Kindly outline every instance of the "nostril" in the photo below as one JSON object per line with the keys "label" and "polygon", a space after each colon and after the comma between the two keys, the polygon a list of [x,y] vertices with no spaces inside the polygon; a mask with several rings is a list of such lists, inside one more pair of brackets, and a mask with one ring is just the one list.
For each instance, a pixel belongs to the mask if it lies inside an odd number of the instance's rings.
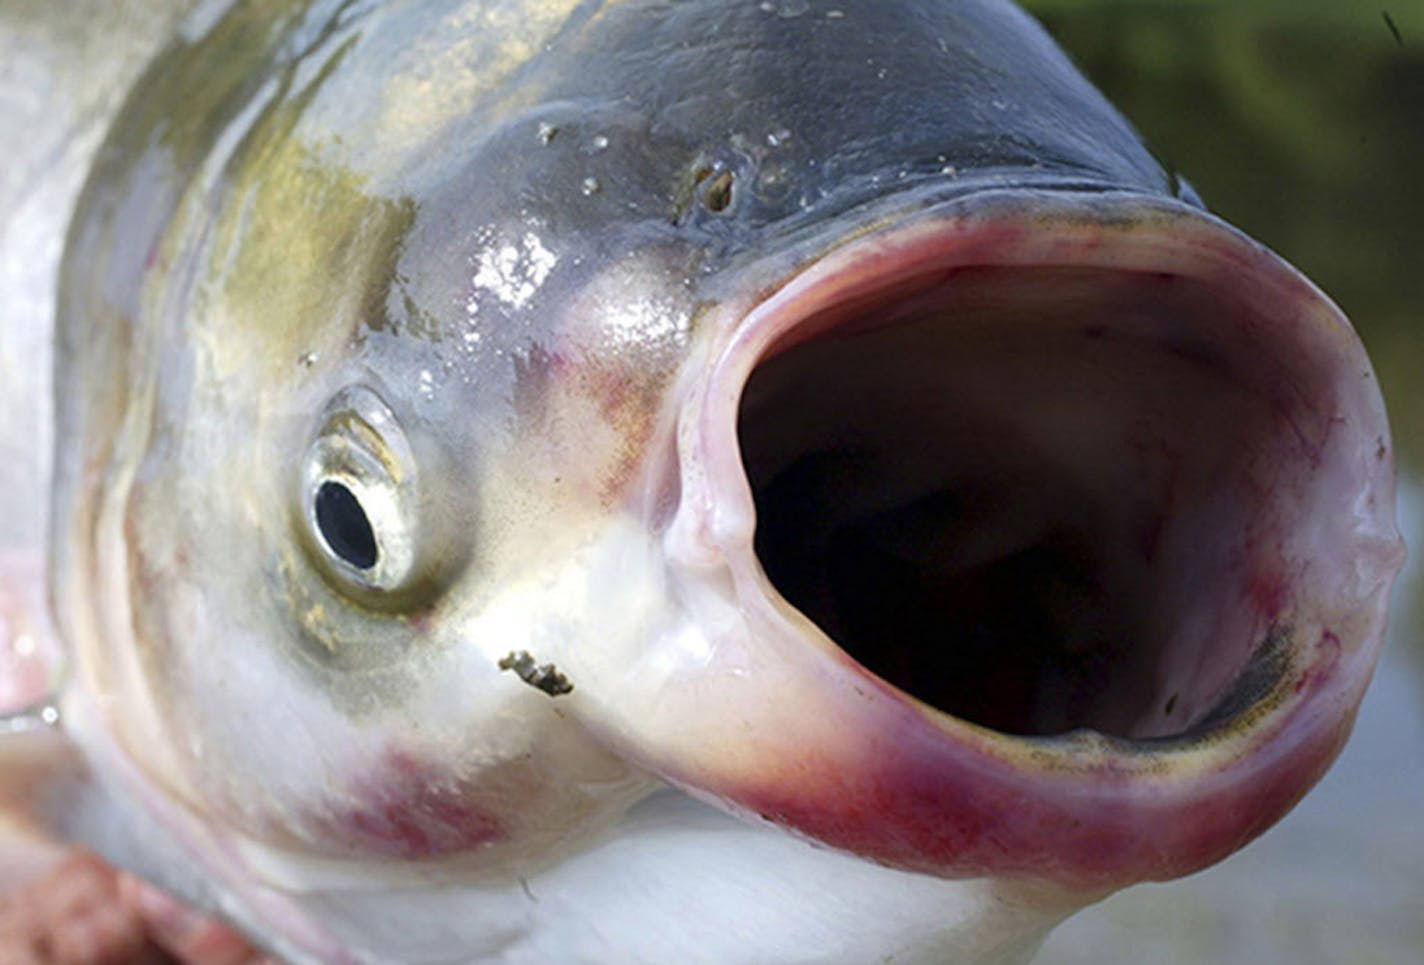
{"label": "nostril", "polygon": [[734,175],[732,171],[723,169],[711,174],[700,188],[702,202],[707,209],[714,213],[722,213],[730,207],[733,199]]}

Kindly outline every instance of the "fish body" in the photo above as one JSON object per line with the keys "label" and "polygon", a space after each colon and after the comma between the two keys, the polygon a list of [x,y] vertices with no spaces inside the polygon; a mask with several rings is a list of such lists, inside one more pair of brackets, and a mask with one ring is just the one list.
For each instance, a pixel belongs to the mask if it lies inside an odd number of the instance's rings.
{"label": "fish body", "polygon": [[[53,837],[82,841],[234,922],[290,960],[1023,961],[1064,915],[1120,887],[1194,872],[1240,847],[1291,808],[1343,745],[1379,646],[1389,584],[1399,564],[1388,428],[1368,359],[1336,307],[1281,260],[1211,216],[1025,14],[994,0],[831,3],[260,0],[192,9],[123,98],[86,86],[115,115],[96,151],[70,141],[76,176],[35,169],[72,217],[62,260],[21,266],[36,298],[20,333],[54,356],[53,468],[31,454],[48,425],[5,430],[27,462],[14,489],[46,504],[49,611],[14,589],[12,611],[52,621],[65,666],[32,705],[58,718],[73,767],[41,779],[11,750],[10,808]],[[8,537],[20,575],[41,545],[32,523]],[[4,257],[13,264],[26,226],[12,217]]]}

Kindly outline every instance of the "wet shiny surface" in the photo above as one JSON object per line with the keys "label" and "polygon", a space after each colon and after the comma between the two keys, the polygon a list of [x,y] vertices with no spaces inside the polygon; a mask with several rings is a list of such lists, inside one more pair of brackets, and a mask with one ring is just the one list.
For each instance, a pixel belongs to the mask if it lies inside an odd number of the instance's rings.
{"label": "wet shiny surface", "polygon": [[[1418,368],[1398,361],[1407,358],[1413,336],[1406,325],[1390,328],[1382,320],[1376,329],[1370,319],[1407,318],[1408,311],[1378,310],[1378,292],[1392,298],[1415,282],[1412,269],[1371,275],[1372,267],[1402,264],[1397,253],[1409,250],[1413,232],[1375,231],[1373,217],[1396,217],[1410,210],[1407,178],[1399,178],[1398,197],[1376,204],[1383,173],[1403,170],[1378,159],[1418,155],[1386,143],[1390,138],[1362,136],[1357,143],[1351,124],[1364,113],[1350,97],[1376,97],[1386,105],[1419,103],[1406,96],[1418,72],[1407,65],[1369,74],[1370,82],[1354,86],[1334,84],[1330,89],[1330,112],[1336,126],[1316,123],[1312,114],[1281,109],[1298,101],[1289,91],[1296,75],[1288,71],[1287,84],[1262,86],[1251,71],[1320,60],[1321,49],[1329,50],[1333,63],[1358,67],[1378,46],[1375,40],[1357,41],[1355,33],[1342,37],[1332,20],[1329,31],[1302,42],[1290,31],[1233,18],[1200,26],[1195,19],[1188,30],[1164,20],[1144,43],[1134,28],[1122,34],[1120,48],[1143,58],[1097,76],[1111,87],[1115,75],[1120,86],[1112,92],[1144,126],[1163,154],[1196,179],[1211,202],[1228,216],[1283,250],[1345,301],[1386,363],[1386,379]],[[1087,960],[1149,958],[1160,947],[1170,960],[1227,960],[1239,952],[1254,961],[1285,957],[1308,961],[1338,951],[1349,960],[1359,960],[1352,952],[1396,960],[1418,944],[1374,947],[1370,941],[1416,941],[1414,917],[1399,918],[1399,908],[1419,893],[1406,878],[1419,863],[1398,840],[1418,841],[1409,824],[1410,803],[1419,799],[1399,766],[1418,745],[1418,669],[1392,673],[1401,652],[1397,646],[1385,670],[1391,685],[1378,687],[1366,712],[1361,737],[1334,777],[1283,829],[1223,869],[1219,874],[1238,874],[1241,885],[1217,885],[1216,871],[1170,890],[1146,889],[1109,904],[1100,915],[1086,917],[1084,926],[1051,945],[1047,960],[1072,953],[1074,935],[1085,935]],[[637,166],[612,164],[628,144],[641,150],[653,142],[631,140],[617,113],[598,116],[597,123],[615,136],[591,133],[587,141],[575,139],[580,130],[570,122],[561,127],[548,117],[530,115],[527,123],[514,129],[508,156],[519,155],[519,145],[540,142],[542,154],[554,159],[562,150],[588,158],[585,176],[562,185],[569,204],[535,223],[525,216],[466,225],[480,252],[451,270],[465,273],[463,296],[447,305],[459,323],[469,323],[460,342],[472,351],[499,351],[475,321],[497,312],[512,315],[534,304],[535,292],[557,271],[566,272],[575,261],[541,232],[561,217],[565,228],[581,237],[594,238],[587,226],[597,219],[577,213],[613,203],[620,193],[619,173]],[[259,218],[251,238],[273,244],[251,244],[252,258],[235,262],[230,278],[241,275],[285,282],[289,291],[303,290],[309,276],[331,275],[331,266],[309,256],[311,252],[282,243],[309,233],[310,225],[329,225],[344,218],[379,224],[377,234],[422,231],[410,257],[440,250],[450,234],[442,224],[410,219],[419,212],[397,202],[395,187],[416,185],[401,172],[369,182],[352,174],[371,159],[372,146],[357,140],[346,163],[323,168],[308,144],[299,144],[282,158],[289,164],[290,179],[262,177],[236,186],[251,191]],[[668,106],[664,135],[677,147],[674,158],[697,178],[707,171],[700,222],[664,221],[671,216],[661,208],[642,212],[664,232],[680,231],[693,236],[718,258],[735,250],[739,233],[727,210],[735,189],[729,180],[734,172],[744,185],[755,172],[759,204],[745,210],[769,219],[767,212],[807,210],[819,203],[816,197],[795,198],[776,195],[782,169],[759,154],[753,165],[739,154],[749,142],[737,141],[728,157],[705,158],[680,141],[678,108],[697,105],[692,101]],[[401,846],[395,850],[422,853],[441,843],[442,824],[411,825],[385,821],[388,810],[403,811],[413,806],[411,800],[377,794],[359,786],[356,791],[378,799],[373,810],[335,811],[335,817],[364,832],[374,827],[381,843]],[[659,312],[633,312],[637,325],[606,332],[596,326],[569,326],[571,344],[582,346],[580,339],[607,338],[610,353],[624,347],[623,340],[647,346],[652,357],[661,361],[664,344],[670,352],[682,349],[685,329],[678,325],[661,332],[648,329],[642,322]],[[365,301],[357,308],[372,309],[371,342],[389,342],[401,330],[415,342],[432,337],[424,315],[410,310],[409,299],[397,302]],[[748,135],[791,160],[821,126],[783,128],[781,111],[743,117]],[[270,364],[294,372],[329,362],[329,346],[285,343],[281,337],[293,327],[272,325]],[[410,406],[418,409],[448,387],[424,355],[412,353],[409,371],[415,388]],[[1202,43],[1211,56],[1179,51],[1174,64],[1198,69],[1189,83],[1167,70],[1151,74],[1151,56],[1179,41]],[[848,168],[828,169],[827,177],[845,178],[847,170],[865,174],[865,191],[874,191],[881,177],[908,178],[914,170],[879,172],[867,157],[847,159]],[[1407,49],[1399,23],[1375,19],[1373,9],[1368,13],[1375,34],[1401,49]],[[408,758],[397,755],[383,759],[392,788],[410,785]],[[1178,136],[1152,127],[1153,117],[1199,121],[1205,126]],[[1090,21],[1079,21],[1077,38],[1112,38],[1124,15],[1117,11],[1112,31]],[[812,85],[819,88],[859,90],[858,79],[890,83],[896,79],[878,66],[874,75],[852,77],[844,83]],[[616,300],[591,284],[587,290],[565,281],[567,289],[580,291],[594,311]],[[427,296],[449,278],[412,276],[408,295]],[[322,527],[330,555],[361,571],[368,556],[343,553]],[[276,319],[265,285],[248,290],[254,297],[238,307],[261,306],[267,319]],[[401,271],[401,264],[373,261],[374,291]],[[680,274],[686,261],[670,257],[671,245],[647,254],[673,274]],[[1303,130],[1315,141],[1335,145],[1318,157],[1290,140]],[[192,130],[177,128],[169,132],[166,149],[181,153]],[[483,811],[457,812],[459,822],[483,834]],[[929,175],[946,174],[945,156],[923,151]],[[1152,104],[1153,84],[1138,83],[1143,69],[1160,80],[1168,94],[1156,93],[1165,101]],[[495,163],[470,168],[480,174],[500,170],[508,155],[493,148],[488,155]],[[400,516],[370,518],[378,538],[390,532],[382,523],[401,524]],[[1339,224],[1325,231],[1318,230],[1317,212],[1340,214]],[[504,37],[518,33],[511,24],[494,24],[481,36]],[[1395,700],[1385,705],[1409,713],[1370,717],[1379,700]],[[624,241],[644,242],[655,235],[640,228],[620,237]],[[791,19],[809,9],[804,3],[783,5],[782,16]],[[1383,809],[1375,816],[1358,799],[1363,790]],[[992,111],[1004,112],[1013,106],[1011,98],[989,99]],[[1186,111],[1167,97],[1201,95]],[[302,210],[294,203],[313,193],[324,201]],[[259,253],[296,253],[285,266]],[[1218,180],[1198,154],[1207,154],[1220,166]],[[1225,71],[1231,80],[1218,86],[1200,85],[1218,78],[1214,71]],[[1063,19],[1065,40],[1074,43],[1073,21]],[[313,107],[313,131],[323,128],[321,111]],[[1122,915],[1135,931],[1113,931]],[[1360,747],[1378,747],[1376,756],[1360,758]],[[1365,884],[1354,886],[1350,868],[1357,868]],[[1262,929],[1261,922],[1280,920],[1281,929]],[[1258,96],[1263,89],[1278,96],[1287,91],[1280,101]],[[1201,902],[1194,897],[1200,882],[1208,882]],[[529,184],[540,187],[540,170],[530,173]],[[681,217],[675,197],[661,199]],[[542,336],[529,339],[537,347],[554,341]],[[1165,920],[1160,915],[1183,914],[1192,909],[1188,918]],[[1281,215],[1288,227],[1273,226],[1272,215]],[[437,161],[431,174],[450,173]],[[1158,941],[1163,936],[1179,936],[1177,944]],[[681,294],[675,285],[665,295],[672,300]],[[205,122],[211,112],[200,109],[194,114]],[[631,181],[622,186],[637,193],[642,188]],[[1343,918],[1338,928],[1329,925],[1336,913]],[[1417,29],[1407,19],[1401,18],[1406,32]],[[373,57],[384,52],[373,45],[366,52]],[[580,693],[592,690],[580,675]],[[1282,199],[1307,199],[1309,203],[1284,203]],[[444,801],[436,801],[434,811],[443,814]],[[1390,864],[1378,855],[1403,858]],[[746,223],[756,228],[764,223],[753,218]],[[1093,69],[1091,52],[1081,56]],[[1322,816],[1313,824],[1308,816],[1318,812]],[[480,535],[489,538],[493,531],[484,527]],[[1289,163],[1299,159],[1301,174]],[[828,25],[846,18],[842,16],[827,19]],[[554,194],[530,191],[542,199]],[[1329,75],[1316,69],[1310,78]],[[390,549],[390,540],[381,540],[383,550]],[[849,161],[870,165],[862,170]],[[1155,911],[1140,911],[1149,902]],[[1281,171],[1298,172],[1288,179]],[[352,97],[332,101],[344,105]],[[302,213],[314,216],[303,223]],[[1372,745],[1369,733],[1380,738]],[[711,30],[696,35],[716,36]],[[1151,937],[1138,941],[1139,932]]]}
{"label": "wet shiny surface", "polygon": [[1395,591],[1390,637],[1351,741],[1332,772],[1279,826],[1229,861],[1178,883],[1134,888],[1078,915],[1049,937],[1039,961],[1055,965],[1121,960],[1150,963],[1336,963],[1417,961],[1424,957],[1424,573],[1424,401],[1418,376],[1424,363],[1424,273],[1420,272],[1419,226],[1424,220],[1424,191],[1409,170],[1424,146],[1424,8],[1351,2],[1289,6],[1267,0],[1189,5],[1042,0],[1030,4],[1090,75],[1142,129],[1161,156],[1191,179],[1211,207],[1293,261],[1338,301],[1358,327],[1382,379],[1400,463],[1400,524],[1413,556]]}

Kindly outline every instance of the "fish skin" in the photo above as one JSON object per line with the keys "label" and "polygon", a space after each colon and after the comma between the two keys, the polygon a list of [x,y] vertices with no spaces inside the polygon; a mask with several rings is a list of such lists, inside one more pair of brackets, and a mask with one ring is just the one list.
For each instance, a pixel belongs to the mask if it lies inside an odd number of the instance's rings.
{"label": "fish skin", "polygon": [[[0,491],[9,510],[0,516],[0,678],[0,715],[39,702],[63,661],[48,612],[45,577],[53,447],[53,317],[63,239],[77,195],[100,143],[127,92],[191,3],[173,2],[103,4],[82,1],[44,11],[24,2],[0,4],[0,137],[7,158],[0,175],[0,289],[5,293],[0,315]],[[0,887],[9,888],[36,874],[55,857],[56,843],[35,835],[25,775],[34,777],[36,765],[52,784],[54,774],[78,765],[61,740],[31,736],[21,746],[0,751],[7,779],[0,780],[0,850],[4,855]]]}
{"label": "fish skin", "polygon": [[[694,771],[670,774],[656,747],[640,747],[598,683],[626,656],[639,674],[668,672],[629,644],[658,629],[660,594],[677,591],[640,529],[668,514],[678,495],[659,471],[688,392],[762,297],[856,237],[994,190],[1164,197],[1190,211],[1200,205],[1031,22],[1009,4],[905,2],[878,6],[876,32],[857,26],[864,12],[705,2],[353,4],[272,2],[203,8],[140,81],[98,157],[73,226],[59,291],[57,384],[92,388],[57,396],[56,613],[74,665],[63,710],[97,780],[54,824],[242,924],[293,960],[633,958],[657,962],[699,947],[712,959],[857,960],[898,946],[905,960],[1021,961],[1054,922],[1116,882],[954,881],[878,866],[725,817],[664,787],[653,772],[738,811]],[[316,414],[341,427],[372,411],[330,401],[357,381],[396,411],[401,443],[379,453],[397,497],[421,506],[413,576],[390,595],[322,574],[294,501]],[[680,899],[738,917],[670,922],[661,891],[608,883],[621,871],[667,888],[693,859],[716,871]],[[519,652],[568,670],[571,693],[535,692],[498,663]],[[810,889],[817,900],[767,906],[752,881],[774,893]],[[847,847],[813,815],[783,822]],[[858,938],[835,926],[847,902],[862,907]],[[571,639],[607,639],[607,658],[569,647]],[[530,619],[553,600],[579,619]],[[392,901],[422,936],[386,917]]]}

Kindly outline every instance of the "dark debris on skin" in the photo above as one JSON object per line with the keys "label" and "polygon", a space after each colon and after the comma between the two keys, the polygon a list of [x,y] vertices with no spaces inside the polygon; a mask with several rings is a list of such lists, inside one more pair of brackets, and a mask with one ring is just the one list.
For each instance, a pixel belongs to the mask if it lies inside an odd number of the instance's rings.
{"label": "dark debris on skin", "polygon": [[538,664],[533,656],[527,651],[518,651],[510,653],[499,661],[498,665],[501,670],[513,671],[521,680],[551,697],[565,695],[573,691],[573,684],[552,664]]}

